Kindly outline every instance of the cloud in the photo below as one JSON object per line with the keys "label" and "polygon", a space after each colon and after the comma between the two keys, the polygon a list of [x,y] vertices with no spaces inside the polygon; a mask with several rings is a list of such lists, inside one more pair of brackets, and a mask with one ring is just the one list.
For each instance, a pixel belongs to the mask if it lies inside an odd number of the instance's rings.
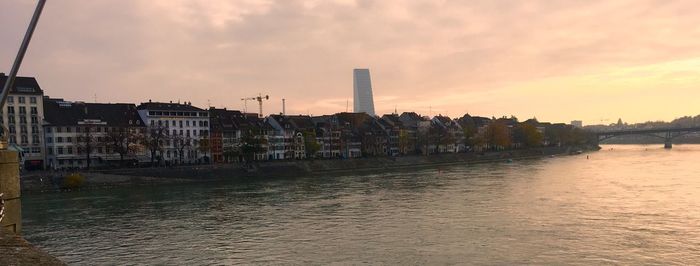
{"label": "cloud", "polygon": [[[202,106],[212,105],[243,108],[240,98],[264,93],[273,96],[266,110],[277,113],[281,110],[280,98],[288,99],[288,110],[318,114],[345,111],[345,100],[352,97],[352,68],[363,67],[371,68],[378,113],[411,108],[427,113],[431,108],[455,116],[465,112],[487,115],[510,114],[528,116],[536,109],[538,118],[565,121],[572,119],[598,119],[579,111],[551,110],[541,107],[552,104],[542,95],[522,91],[526,88],[535,92],[539,86],[547,87],[547,93],[572,93],[583,103],[597,101],[596,106],[613,110],[630,121],[645,119],[629,107],[622,108],[613,99],[587,94],[587,90],[604,90],[622,86],[629,95],[639,93],[663,95],[665,91],[650,92],[647,86],[622,82],[636,77],[617,78],[609,73],[654,66],[648,71],[662,71],[658,78],[678,80],[667,89],[682,91],[696,74],[676,64],[664,64],[700,57],[700,28],[696,27],[700,20],[696,15],[700,8],[694,1],[623,0],[619,1],[523,1],[507,0],[485,1],[434,1],[302,0],[274,1],[270,0],[212,1],[177,0],[143,1],[134,0],[114,1],[66,0],[47,4],[21,73],[38,77],[48,95],[72,99],[91,100],[95,93],[101,101],[139,102],[148,100],[187,100]],[[7,62],[7,72],[32,11],[34,1],[10,0],[0,3],[0,62]],[[651,119],[668,119],[689,109],[673,107],[660,110]],[[607,81],[593,84],[594,88],[563,82],[580,82],[589,76],[606,76]],[[641,102],[646,103],[654,97],[645,97]],[[642,77],[650,73],[634,72]]]}

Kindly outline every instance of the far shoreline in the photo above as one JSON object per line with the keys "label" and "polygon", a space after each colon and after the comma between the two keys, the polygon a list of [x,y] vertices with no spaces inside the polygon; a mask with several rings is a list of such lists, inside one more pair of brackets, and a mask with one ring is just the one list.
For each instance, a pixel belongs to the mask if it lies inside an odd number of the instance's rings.
{"label": "far shoreline", "polygon": [[[150,186],[173,184],[217,182],[222,181],[255,178],[265,179],[286,177],[291,178],[306,176],[320,176],[332,174],[343,175],[353,173],[364,174],[388,172],[435,167],[505,162],[574,154],[581,152],[598,151],[600,147],[590,146],[550,147],[499,151],[437,154],[428,156],[415,155],[394,157],[379,157],[338,160],[317,159],[313,160],[283,161],[265,161],[255,162],[247,165],[239,164],[190,165],[186,166],[142,168],[124,168],[103,170],[29,173],[21,178],[22,192],[28,194],[51,193],[78,190],[97,190],[117,187]],[[72,173],[78,173],[85,177],[85,181],[80,187],[69,189],[62,187],[65,176]]]}

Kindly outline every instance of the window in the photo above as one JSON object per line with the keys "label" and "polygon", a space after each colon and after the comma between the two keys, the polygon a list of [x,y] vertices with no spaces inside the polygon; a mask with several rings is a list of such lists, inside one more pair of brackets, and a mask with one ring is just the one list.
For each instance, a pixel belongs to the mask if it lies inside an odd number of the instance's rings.
{"label": "window", "polygon": [[21,135],[21,142],[22,144],[26,144],[28,143],[28,139],[27,135]]}
{"label": "window", "polygon": [[190,126],[190,122],[188,119],[186,122],[186,126],[189,127]]}
{"label": "window", "polygon": [[56,143],[62,143],[63,142],[63,138],[61,137],[56,137]]}
{"label": "window", "polygon": [[31,110],[30,111],[32,115],[36,115],[38,114],[38,110],[37,107],[31,107]]}
{"label": "window", "polygon": [[9,127],[9,132],[12,133],[16,133],[16,128],[14,126],[10,126],[12,127]]}
{"label": "window", "polygon": [[32,143],[38,144],[40,143],[39,138],[39,136],[37,135],[32,135]]}
{"label": "window", "polygon": [[18,117],[20,118],[20,124],[26,124],[27,122],[26,116],[22,116]]}
{"label": "window", "polygon": [[45,129],[46,133],[51,133],[52,131],[51,127],[46,127],[46,131]]}
{"label": "window", "polygon": [[19,96],[18,98],[18,102],[21,103],[25,103],[25,97],[23,96]]}
{"label": "window", "polygon": [[27,128],[26,126],[22,126],[20,127],[21,133],[26,133],[24,134],[28,133]]}
{"label": "window", "polygon": [[183,123],[181,119],[179,122],[179,127],[182,128],[183,127]]}
{"label": "window", "polygon": [[32,147],[32,153],[37,154],[41,153],[41,149],[38,147]]}
{"label": "window", "polygon": [[57,154],[61,155],[64,154],[64,148],[62,147],[57,147]]}
{"label": "window", "polygon": [[189,137],[190,135],[190,130],[186,130],[186,136]]}
{"label": "window", "polygon": [[38,124],[38,118],[36,116],[32,116],[31,119],[31,123],[34,124]]}
{"label": "window", "polygon": [[66,142],[71,143],[72,141],[72,137],[66,137]]}
{"label": "window", "polygon": [[8,124],[14,124],[16,121],[14,116],[9,116],[8,119]]}
{"label": "window", "polygon": [[65,150],[67,150],[67,154],[73,154],[73,148],[74,147],[70,146]]}
{"label": "window", "polygon": [[14,103],[14,97],[12,96],[8,96],[7,99],[7,103]]}
{"label": "window", "polygon": [[204,122],[204,126],[207,127],[208,125],[208,121],[202,121]]}
{"label": "window", "polygon": [[197,136],[197,131],[196,130],[192,130],[192,132],[193,136]]}
{"label": "window", "polygon": [[62,131],[62,127],[56,127],[56,131],[57,133],[61,133]]}
{"label": "window", "polygon": [[32,127],[31,133],[38,133],[38,126],[34,125]]}
{"label": "window", "polygon": [[151,120],[150,123],[151,126],[155,126],[155,121],[153,120]]}
{"label": "window", "polygon": [[[162,126],[162,121],[160,120],[158,120],[158,126]],[[166,123],[167,125],[167,120]]]}
{"label": "window", "polygon": [[53,138],[51,137],[46,137],[46,143],[52,143],[53,142]]}
{"label": "window", "polygon": [[19,109],[19,113],[22,114],[26,114],[26,107],[24,106],[20,106]]}
{"label": "window", "polygon": [[72,131],[72,127],[66,127],[66,131],[67,133],[71,133]]}
{"label": "window", "polygon": [[10,135],[9,138],[9,142],[12,144],[16,144],[16,136],[14,135]]}
{"label": "window", "polygon": [[30,103],[32,104],[36,104],[37,102],[37,98],[35,97],[30,97]]}
{"label": "window", "polygon": [[8,106],[7,108],[8,112],[7,110],[8,115],[11,114],[15,114],[15,110],[13,106]]}

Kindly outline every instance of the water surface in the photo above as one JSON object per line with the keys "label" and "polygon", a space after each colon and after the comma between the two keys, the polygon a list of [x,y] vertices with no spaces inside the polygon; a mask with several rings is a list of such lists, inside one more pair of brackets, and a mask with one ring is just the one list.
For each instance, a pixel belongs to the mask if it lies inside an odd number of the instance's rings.
{"label": "water surface", "polygon": [[27,195],[23,198],[24,234],[27,239],[70,264],[229,264],[248,263],[271,264],[358,264],[362,263],[413,264],[700,264],[700,146],[678,144],[671,150],[663,150],[660,145],[640,146],[605,146],[601,151],[582,155],[498,163],[467,165],[360,176],[354,175],[237,181],[233,182],[129,188],[49,194]]}

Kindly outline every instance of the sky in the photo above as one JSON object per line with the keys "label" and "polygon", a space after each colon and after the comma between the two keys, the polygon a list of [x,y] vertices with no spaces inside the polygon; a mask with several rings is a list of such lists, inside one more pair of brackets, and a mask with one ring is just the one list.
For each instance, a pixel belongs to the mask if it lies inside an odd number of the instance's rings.
{"label": "sky", "polygon": [[[494,0],[475,1],[362,0],[63,0],[47,2],[19,75],[36,77],[47,95],[72,100],[107,102],[188,101],[204,109],[209,106],[244,109],[242,96],[271,95],[264,105],[265,114],[282,112],[282,98],[286,99],[288,114],[328,114],[352,109],[352,69],[370,68],[377,113],[415,111],[424,115],[463,115],[535,117],[542,121],[565,122],[582,119],[585,124],[614,123],[620,117],[626,122],[673,119],[682,116],[700,114],[700,26],[700,5],[695,1],[625,0],[607,1],[550,0],[546,1]],[[1,0],[0,6],[0,72],[8,73],[36,3],[28,0]],[[248,102],[248,111],[257,111],[255,102]]]}

